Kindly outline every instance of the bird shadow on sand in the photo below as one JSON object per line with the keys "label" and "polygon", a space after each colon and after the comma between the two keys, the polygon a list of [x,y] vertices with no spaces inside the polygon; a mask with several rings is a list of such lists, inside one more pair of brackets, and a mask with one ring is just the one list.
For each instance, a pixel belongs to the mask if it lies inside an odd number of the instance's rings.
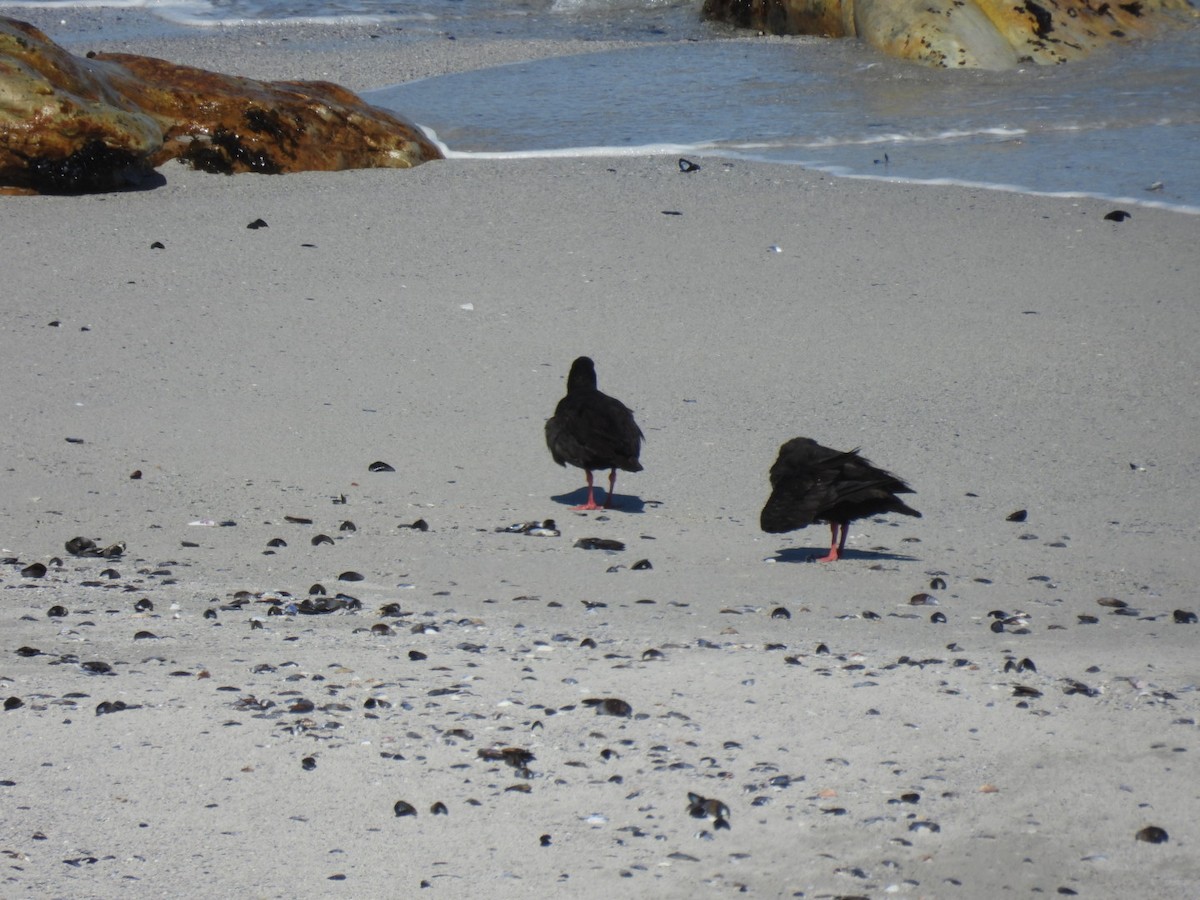
{"label": "bird shadow on sand", "polygon": [[[815,562],[827,554],[828,548],[794,547],[779,550],[776,554],[766,558],[781,563],[800,563]],[[916,557],[905,554],[867,550],[858,550],[847,548],[839,555],[839,561],[917,561]]]}
{"label": "bird shadow on sand", "polygon": [[[609,512],[632,513],[641,513],[645,511],[646,503],[639,497],[632,495],[613,494],[613,504]],[[549,498],[556,503],[572,507],[582,505],[587,502],[588,492],[586,487],[582,487],[577,490],[566,494],[553,495]],[[595,498],[597,502],[603,504],[607,499],[607,493],[598,487],[595,491]],[[606,510],[596,510],[601,512]]]}

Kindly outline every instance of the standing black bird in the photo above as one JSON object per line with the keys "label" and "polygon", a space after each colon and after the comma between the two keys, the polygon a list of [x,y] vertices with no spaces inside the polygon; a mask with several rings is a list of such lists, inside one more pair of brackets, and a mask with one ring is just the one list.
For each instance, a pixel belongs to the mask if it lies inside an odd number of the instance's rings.
{"label": "standing black bird", "polygon": [[639,459],[641,442],[644,436],[635,421],[632,411],[618,400],[599,391],[593,360],[587,357],[579,357],[573,362],[567,380],[567,394],[558,403],[554,415],[545,424],[546,441],[554,461],[561,465],[570,464],[586,471],[588,490],[587,503],[574,508],[580,510],[593,510],[601,508],[594,500],[592,470],[610,468],[609,487],[604,508],[611,508],[617,468],[634,473],[643,469]]}
{"label": "standing black bird", "polygon": [[831,529],[830,553],[817,561],[836,561],[844,550],[849,521],[890,512],[921,518],[921,514],[898,499],[897,494],[914,493],[905,482],[859,456],[857,449],[843,452],[824,447],[810,438],[798,437],[785,442],[780,448],[778,457],[770,470],[772,492],[760,515],[761,529],[772,534],[801,529],[815,522],[827,522]]}

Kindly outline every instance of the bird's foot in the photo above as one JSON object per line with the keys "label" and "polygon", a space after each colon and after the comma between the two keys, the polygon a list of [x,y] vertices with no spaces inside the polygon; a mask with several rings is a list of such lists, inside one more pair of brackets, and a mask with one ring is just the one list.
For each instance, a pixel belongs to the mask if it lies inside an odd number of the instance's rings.
{"label": "bird's foot", "polygon": [[570,508],[574,511],[592,511],[604,509],[605,507],[598,504],[593,501],[589,501],[589,503]]}

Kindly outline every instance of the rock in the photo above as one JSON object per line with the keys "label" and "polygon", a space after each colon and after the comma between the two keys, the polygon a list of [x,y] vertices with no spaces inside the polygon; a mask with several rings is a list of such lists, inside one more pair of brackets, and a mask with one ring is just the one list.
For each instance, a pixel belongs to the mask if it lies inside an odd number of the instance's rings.
{"label": "rock", "polygon": [[71,55],[27,23],[0,17],[0,185],[28,192],[79,193],[135,186],[157,177],[152,169],[175,157],[205,171],[278,173],[383,167],[407,168],[442,156],[414,124],[368,104],[346,89],[326,82],[260,82],[132,55],[95,53],[82,58]]}
{"label": "rock", "polygon": [[703,17],[776,34],[801,34],[860,38],[885,53],[933,66],[996,69],[1009,68],[1021,63],[1055,64],[1082,58],[1095,49],[1115,41],[1152,34],[1156,29],[1180,22],[1192,10],[1188,0],[1145,0],[1129,3],[1092,2],[1086,0],[884,0],[704,0]]}

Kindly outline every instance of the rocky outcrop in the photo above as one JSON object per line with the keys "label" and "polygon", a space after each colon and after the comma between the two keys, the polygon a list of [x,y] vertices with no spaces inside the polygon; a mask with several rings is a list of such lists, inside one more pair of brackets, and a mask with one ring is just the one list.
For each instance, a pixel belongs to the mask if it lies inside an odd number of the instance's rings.
{"label": "rocky outcrop", "polygon": [[326,82],[265,82],[214,73],[146,57],[100,53],[81,58],[68,53],[28,24],[0,17],[0,185],[34,192],[69,193],[111,190],[140,183],[167,159],[179,158],[205,171],[270,173],[379,167],[406,168],[441,156],[438,150],[412,123],[367,104],[347,90]]}
{"label": "rocky outcrop", "polygon": [[704,0],[703,13],[706,18],[776,34],[801,34],[860,38],[888,54],[937,67],[1004,69],[1023,63],[1056,64],[1081,58],[1099,46],[1152,33],[1155,29],[1177,23],[1194,11],[1188,0],[1141,0],[1123,3],[1086,0],[818,0]]}

